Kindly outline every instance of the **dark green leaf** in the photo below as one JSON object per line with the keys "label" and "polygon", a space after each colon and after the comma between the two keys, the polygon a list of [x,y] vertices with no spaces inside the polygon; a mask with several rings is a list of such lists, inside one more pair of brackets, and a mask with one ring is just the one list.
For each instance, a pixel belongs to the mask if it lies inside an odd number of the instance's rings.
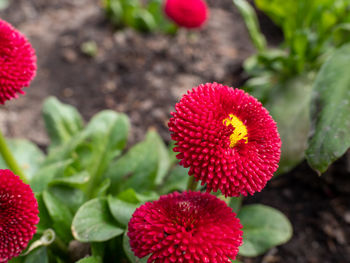
{"label": "dark green leaf", "polygon": [[104,198],[97,198],[87,202],[83,205],[79,209],[74,217],[72,225],[72,230],[74,237],[78,240],[82,242],[101,242],[106,241],[122,234],[125,231],[117,225],[109,211],[107,200]]}
{"label": "dark green leaf", "polygon": [[125,232],[125,234],[123,236],[123,247],[124,251],[131,263],[147,263],[148,256],[141,259],[135,256],[131,249],[129,242],[129,239],[127,235],[127,232]]}
{"label": "dark green leaf", "polygon": [[24,262],[25,263],[47,263],[49,262],[47,252],[47,248],[45,247],[40,247],[29,254],[26,258]]}
{"label": "dark green leaf", "polygon": [[150,130],[147,134],[145,140],[137,144],[133,147],[124,155],[110,166],[107,172],[107,177],[111,179],[112,184],[111,189],[112,193],[116,193],[122,189],[133,188],[139,192],[153,191],[157,185],[159,185],[163,180],[168,170],[170,163],[167,150],[156,131]]}
{"label": "dark green leaf", "polygon": [[279,171],[281,173],[289,171],[304,158],[304,152],[307,147],[307,140],[310,129],[310,104],[311,94],[313,75],[311,74],[307,76],[302,76],[292,79],[280,88],[280,93],[275,94],[275,96],[270,99],[267,106],[272,116],[277,123],[282,142],[282,152]]}
{"label": "dark green leaf", "polygon": [[166,194],[175,191],[182,191],[186,190],[188,182],[190,178],[188,174],[188,168],[185,168],[179,165],[176,165],[172,170],[170,173],[161,189],[161,194]]}
{"label": "dark green leaf", "polygon": [[321,173],[327,170],[329,165],[344,154],[350,146],[350,91],[350,75],[347,70],[350,66],[350,43],[335,52],[333,56],[323,65],[317,77],[313,87],[312,116],[315,121],[313,124],[313,134],[309,142],[309,147],[306,153],[310,166]]}
{"label": "dark green leaf", "polygon": [[286,242],[292,237],[292,227],[288,219],[279,211],[270,207],[262,205],[250,205],[246,206],[243,206],[238,215],[243,226],[243,240],[244,244],[239,248],[239,254],[243,256],[252,257],[257,256],[262,254],[271,248]]}
{"label": "dark green leaf", "polygon": [[53,226],[56,232],[63,240],[67,242],[71,240],[72,239],[72,235],[70,229],[71,223],[73,218],[71,213],[67,206],[58,199],[48,191],[44,191],[43,194],[43,200],[45,204],[52,221],[53,221]]}
{"label": "dark green leaf", "polygon": [[91,141],[91,149],[92,149],[90,161],[87,168],[93,179],[92,185],[96,186],[112,159],[119,155],[125,146],[126,144],[129,128],[129,122],[126,115],[117,113],[113,111],[106,110],[99,113],[95,116],[93,118],[87,126],[85,131],[86,135]]}
{"label": "dark green leaf", "polygon": [[47,228],[52,227],[52,221],[49,214],[47,209],[43,200],[42,193],[36,193],[35,196],[37,200],[39,208],[39,216],[40,220],[38,225],[37,226],[37,233],[42,234]]}

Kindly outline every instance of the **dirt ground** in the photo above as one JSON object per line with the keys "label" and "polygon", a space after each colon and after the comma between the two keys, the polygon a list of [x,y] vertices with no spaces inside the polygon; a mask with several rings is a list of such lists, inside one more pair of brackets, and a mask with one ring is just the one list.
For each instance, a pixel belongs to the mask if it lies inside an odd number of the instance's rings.
{"label": "dirt ground", "polygon": [[[130,145],[141,140],[149,127],[156,127],[165,140],[170,140],[167,123],[175,103],[186,90],[201,83],[214,81],[237,87],[241,85],[246,77],[242,72],[242,61],[254,52],[243,22],[237,11],[233,8],[231,0],[214,0],[208,1],[211,11],[210,21],[201,31],[189,32],[182,30],[175,36],[166,36],[158,34],[140,34],[128,29],[116,32],[105,18],[99,0],[12,0],[9,9],[0,12],[0,16],[13,24],[28,36],[37,52],[39,67],[36,79],[26,91],[27,95],[8,103],[4,107],[0,107],[0,125],[8,137],[23,137],[31,140],[41,146],[47,145],[48,141],[41,118],[41,107],[44,99],[48,96],[57,96],[62,101],[76,106],[87,122],[95,113],[103,109],[111,109],[126,113],[130,118],[132,125],[132,132],[129,139]],[[271,181],[263,192],[246,199],[247,203],[260,203],[272,206],[284,212],[292,222],[294,229],[294,236],[290,242],[271,250],[264,256],[253,259],[241,259],[246,263],[342,263],[350,262],[350,158],[345,156],[333,166],[328,173],[320,178],[304,163],[287,175],[280,176]],[[281,39],[281,33],[273,27],[265,17],[261,16],[264,32],[268,34],[270,44],[276,45]],[[98,47],[96,56],[90,57],[83,53],[81,48],[82,44],[93,41]]]}

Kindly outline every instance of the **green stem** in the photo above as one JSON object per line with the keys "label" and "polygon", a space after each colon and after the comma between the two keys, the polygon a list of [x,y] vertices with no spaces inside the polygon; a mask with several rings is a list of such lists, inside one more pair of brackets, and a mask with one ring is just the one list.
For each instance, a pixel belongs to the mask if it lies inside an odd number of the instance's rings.
{"label": "green stem", "polygon": [[1,131],[0,132],[0,154],[11,171],[20,177],[20,178],[24,183],[28,183],[28,181],[25,175],[15,159],[12,154]]}
{"label": "green stem", "polygon": [[187,189],[188,190],[196,191],[198,183],[198,181],[196,181],[194,176],[190,176],[190,178],[188,182]]}

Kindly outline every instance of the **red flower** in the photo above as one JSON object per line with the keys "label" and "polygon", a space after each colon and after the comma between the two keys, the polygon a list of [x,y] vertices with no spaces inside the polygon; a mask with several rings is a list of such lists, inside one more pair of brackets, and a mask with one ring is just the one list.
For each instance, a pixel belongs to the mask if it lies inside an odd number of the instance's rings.
{"label": "red flower", "polygon": [[176,262],[181,263],[218,263],[231,262],[230,259],[234,259],[238,252],[238,248],[242,243],[242,234],[240,221],[232,210],[225,203],[214,196],[207,193],[193,192],[185,192],[181,194],[175,193],[160,197],[158,201],[150,202],[146,203],[135,211],[129,223],[129,230],[128,235],[130,239],[130,245],[136,256],[140,258],[151,254],[147,262],[164,263]]}
{"label": "red flower", "polygon": [[203,0],[167,0],[165,4],[164,10],[168,17],[172,19],[175,23],[182,27],[191,28],[197,28],[201,26],[206,20],[208,16],[208,10],[206,4]]}
{"label": "red flower", "polygon": [[18,97],[17,92],[23,94],[22,88],[28,86],[36,73],[36,58],[34,50],[24,35],[19,32],[8,23],[0,19],[0,104],[4,104],[6,100]]}
{"label": "red flower", "polygon": [[32,238],[36,230],[35,225],[39,222],[38,211],[38,205],[30,186],[23,183],[18,176],[14,175],[10,170],[0,170],[0,248],[0,262],[6,262],[12,258],[18,256]]}
{"label": "red flower", "polygon": [[183,96],[179,103],[175,105],[176,112],[172,113],[174,117],[170,119],[169,126],[173,140],[177,141],[174,151],[179,153],[176,158],[181,159],[180,164],[186,167],[190,167],[189,174],[194,176],[198,180],[202,180],[202,185],[207,183],[207,191],[220,189],[225,196],[235,196],[251,194],[257,191],[261,191],[278,167],[281,143],[276,124],[265,108],[253,97],[239,89],[235,89],[215,83],[209,83],[193,89]]}

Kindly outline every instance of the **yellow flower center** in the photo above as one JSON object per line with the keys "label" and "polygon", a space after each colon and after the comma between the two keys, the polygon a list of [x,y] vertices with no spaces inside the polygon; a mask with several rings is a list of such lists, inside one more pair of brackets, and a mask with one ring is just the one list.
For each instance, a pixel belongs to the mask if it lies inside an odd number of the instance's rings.
{"label": "yellow flower center", "polygon": [[248,143],[248,136],[247,138],[248,132],[246,127],[241,120],[234,115],[233,114],[229,114],[229,117],[223,120],[223,124],[228,127],[228,126],[232,125],[232,126],[234,129],[233,133],[230,136],[230,147],[233,148],[241,139],[245,140],[245,143]]}

